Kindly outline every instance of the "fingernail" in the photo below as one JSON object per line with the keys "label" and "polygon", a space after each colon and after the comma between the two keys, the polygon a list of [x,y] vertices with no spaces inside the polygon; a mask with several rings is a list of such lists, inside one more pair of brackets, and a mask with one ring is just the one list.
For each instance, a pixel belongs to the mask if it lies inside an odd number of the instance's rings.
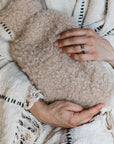
{"label": "fingernail", "polygon": [[55,42],[55,46],[58,46],[58,42]]}
{"label": "fingernail", "polygon": [[59,40],[61,36],[59,35],[57,37]]}
{"label": "fingernail", "polygon": [[97,106],[100,108],[101,108],[105,105],[102,103]]}
{"label": "fingernail", "polygon": [[71,56],[71,54],[67,54],[70,56]]}
{"label": "fingernail", "polygon": [[59,51],[62,53],[63,51],[60,47]]}

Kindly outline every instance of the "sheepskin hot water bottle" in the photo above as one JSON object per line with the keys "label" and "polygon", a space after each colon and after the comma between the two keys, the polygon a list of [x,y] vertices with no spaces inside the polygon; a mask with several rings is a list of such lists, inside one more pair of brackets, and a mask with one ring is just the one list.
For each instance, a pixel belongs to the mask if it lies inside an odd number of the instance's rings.
{"label": "sheepskin hot water bottle", "polygon": [[75,21],[65,13],[52,10],[42,10],[40,3],[36,0],[31,1],[29,0],[15,0],[10,3],[6,9],[2,11],[0,17],[0,21],[2,21],[6,24],[9,29],[13,31],[15,35],[15,39],[10,43],[10,52],[13,59],[27,75],[32,82],[36,87],[38,89],[40,89],[44,96],[44,100],[47,102],[51,102],[57,100],[69,100],[82,105],[86,107],[95,105],[95,104],[103,102],[103,103],[107,104],[112,94],[113,88],[113,83],[105,68],[102,64],[102,62],[80,62],[73,60],[66,54],[60,54],[59,49],[55,48],[53,43],[57,40],[56,35],[61,32],[65,31],[69,29],[78,27]]}

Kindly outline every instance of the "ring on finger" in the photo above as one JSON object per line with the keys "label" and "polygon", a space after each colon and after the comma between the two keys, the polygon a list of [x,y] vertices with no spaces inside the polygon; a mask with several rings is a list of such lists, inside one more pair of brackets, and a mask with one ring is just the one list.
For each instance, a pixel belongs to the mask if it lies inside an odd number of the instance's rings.
{"label": "ring on finger", "polygon": [[85,54],[85,46],[84,45],[80,45],[81,49],[81,54]]}
{"label": "ring on finger", "polygon": [[85,54],[85,46],[84,45],[80,45],[81,49],[81,52],[75,53],[78,54]]}

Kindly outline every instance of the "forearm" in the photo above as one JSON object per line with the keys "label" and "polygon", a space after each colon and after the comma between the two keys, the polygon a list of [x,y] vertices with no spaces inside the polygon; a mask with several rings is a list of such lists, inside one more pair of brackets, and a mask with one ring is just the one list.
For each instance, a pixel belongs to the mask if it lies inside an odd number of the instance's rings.
{"label": "forearm", "polygon": [[[29,110],[38,120],[42,122],[42,120],[43,122],[42,117],[44,117],[44,116],[46,112],[45,110],[47,110],[47,104],[43,101],[40,99],[39,101],[35,102],[31,108]],[[27,101],[28,106],[29,105],[29,101]],[[42,114],[43,116],[41,116]]]}

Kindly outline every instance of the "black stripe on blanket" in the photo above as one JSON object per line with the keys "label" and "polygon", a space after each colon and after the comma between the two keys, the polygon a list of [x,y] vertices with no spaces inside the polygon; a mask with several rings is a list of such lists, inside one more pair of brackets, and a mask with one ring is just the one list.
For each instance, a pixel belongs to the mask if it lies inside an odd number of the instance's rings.
{"label": "black stripe on blanket", "polygon": [[97,27],[93,30],[97,33],[102,29],[103,25]]}
{"label": "black stripe on blanket", "polygon": [[107,32],[104,36],[107,36],[111,34],[114,30],[114,27],[113,29]]}
{"label": "black stripe on blanket", "polygon": [[71,129],[67,129],[66,135],[67,139],[67,144],[72,144],[72,136],[70,130]]}
{"label": "black stripe on blanket", "polygon": [[0,23],[0,24],[3,28],[8,34],[13,40],[13,38],[12,34],[9,28],[7,27],[5,23],[1,22]]}
{"label": "black stripe on blanket", "polygon": [[7,97],[3,95],[0,95],[0,99],[4,99],[5,101],[10,103],[15,104],[18,106],[22,107],[23,108],[24,107],[24,103],[20,102],[21,101],[16,101],[15,99]]}
{"label": "black stripe on blanket", "polygon": [[107,14],[108,8],[108,0],[106,0],[106,7],[105,5],[106,12]]}
{"label": "black stripe on blanket", "polygon": [[84,15],[85,5],[85,0],[83,0],[81,5],[79,17],[78,19],[79,27],[82,27],[82,23]]}

